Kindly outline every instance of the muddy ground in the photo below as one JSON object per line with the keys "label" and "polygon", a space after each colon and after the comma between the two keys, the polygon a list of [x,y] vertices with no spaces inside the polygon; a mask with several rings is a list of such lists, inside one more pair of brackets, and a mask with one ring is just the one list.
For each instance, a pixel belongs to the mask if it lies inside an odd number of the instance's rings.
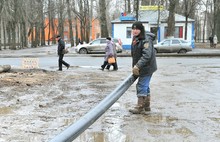
{"label": "muddy ground", "polygon": [[[134,106],[136,102],[135,89],[135,83],[125,93],[108,111],[75,140],[75,142],[169,142],[173,141],[178,142],[208,142],[206,141],[215,142],[220,141],[220,82],[220,59],[218,58],[158,58],[158,70],[154,75],[151,82],[152,108],[151,114],[143,115],[134,115],[129,113],[128,109]],[[96,68],[73,66],[68,70],[61,72],[40,69],[28,70],[13,68],[9,73],[0,73],[0,142],[45,142],[50,140],[71,124],[75,122],[82,116],[97,104],[128,76],[131,72],[128,64],[120,67],[118,71],[101,71]]]}

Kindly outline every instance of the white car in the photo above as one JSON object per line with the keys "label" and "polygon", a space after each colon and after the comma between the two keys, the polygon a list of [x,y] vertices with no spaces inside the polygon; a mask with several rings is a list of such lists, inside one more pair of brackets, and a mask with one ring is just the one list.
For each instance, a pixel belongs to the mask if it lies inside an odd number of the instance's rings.
{"label": "white car", "polygon": [[[105,48],[107,44],[106,39],[107,38],[98,38],[94,40],[87,44],[81,44],[77,46],[76,45],[75,51],[80,54],[96,53],[103,53],[105,52]],[[114,41],[116,45],[116,49],[117,53],[121,53],[123,49],[122,46],[121,40],[116,38],[113,38]]]}
{"label": "white car", "polygon": [[166,39],[154,45],[154,50],[155,48],[156,53],[185,53],[191,51],[192,51],[192,47],[191,42],[181,39],[177,38],[172,38],[170,39]]}

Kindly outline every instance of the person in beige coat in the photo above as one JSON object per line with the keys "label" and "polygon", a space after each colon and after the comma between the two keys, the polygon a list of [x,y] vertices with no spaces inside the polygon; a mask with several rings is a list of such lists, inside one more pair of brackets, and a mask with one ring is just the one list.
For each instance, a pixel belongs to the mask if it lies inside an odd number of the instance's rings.
{"label": "person in beige coat", "polygon": [[216,48],[218,41],[216,34],[213,39],[213,44],[214,46],[212,47]]}

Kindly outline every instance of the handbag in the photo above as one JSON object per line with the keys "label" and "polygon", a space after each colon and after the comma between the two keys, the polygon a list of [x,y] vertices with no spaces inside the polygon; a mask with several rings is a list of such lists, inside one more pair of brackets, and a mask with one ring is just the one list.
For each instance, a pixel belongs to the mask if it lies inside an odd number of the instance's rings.
{"label": "handbag", "polygon": [[116,62],[114,57],[109,57],[108,59],[108,63],[111,64]]}
{"label": "handbag", "polygon": [[66,48],[62,50],[62,54],[67,54],[69,52],[68,49],[66,49]]}

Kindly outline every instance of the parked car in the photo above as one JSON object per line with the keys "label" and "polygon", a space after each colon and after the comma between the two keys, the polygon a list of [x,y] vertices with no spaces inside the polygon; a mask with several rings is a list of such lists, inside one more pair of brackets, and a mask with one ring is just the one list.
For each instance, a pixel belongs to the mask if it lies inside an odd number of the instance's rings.
{"label": "parked car", "polygon": [[[103,53],[105,52],[105,48],[107,44],[106,38],[98,38],[94,40],[87,44],[81,44],[76,47],[75,51],[80,54],[96,53]],[[117,53],[121,53],[123,49],[122,47],[122,43],[120,39],[116,38],[113,38],[113,42],[114,41],[116,45],[116,49]]]}
{"label": "parked car", "polygon": [[172,38],[170,39],[166,39],[154,45],[154,50],[155,48],[156,53],[185,53],[191,51],[192,51],[192,47],[191,42],[181,39],[177,38]]}

